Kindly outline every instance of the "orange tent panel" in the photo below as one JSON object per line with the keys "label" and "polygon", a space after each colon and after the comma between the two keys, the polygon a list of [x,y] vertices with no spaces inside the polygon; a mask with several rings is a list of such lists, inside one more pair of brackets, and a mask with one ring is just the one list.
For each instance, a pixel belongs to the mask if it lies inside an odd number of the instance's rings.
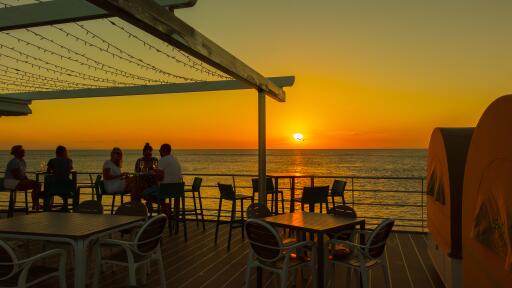
{"label": "orange tent panel", "polygon": [[460,259],[462,255],[461,249],[462,245],[461,235],[462,207],[462,192],[465,162],[470,143],[473,128],[435,128],[432,134],[429,145],[427,176],[427,195],[428,227],[432,238],[443,252],[450,257]]}
{"label": "orange tent panel", "polygon": [[496,100],[487,108],[474,131],[468,155],[464,181],[464,189],[462,221],[463,263],[463,275],[464,287],[512,287],[512,125],[512,95],[507,95]]}

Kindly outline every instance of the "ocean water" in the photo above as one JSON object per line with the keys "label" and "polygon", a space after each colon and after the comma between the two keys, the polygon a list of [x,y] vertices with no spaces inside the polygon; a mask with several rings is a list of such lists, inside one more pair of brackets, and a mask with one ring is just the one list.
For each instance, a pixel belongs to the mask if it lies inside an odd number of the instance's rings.
{"label": "ocean water", "polygon": [[[384,150],[267,150],[267,174],[298,175],[295,185],[294,196],[299,198],[303,187],[312,185],[310,175],[315,175],[314,186],[332,184],[333,178],[321,178],[325,176],[336,176],[347,181],[346,200],[355,207],[360,216],[380,218],[389,217],[401,219],[398,224],[404,229],[418,229],[410,226],[421,226],[425,224],[426,212],[424,207],[425,199],[421,192],[424,188],[423,176],[425,176],[427,151],[419,149],[388,149]],[[173,153],[181,163],[183,172],[189,174],[203,174],[203,192],[204,204],[209,218],[213,217],[218,204],[218,191],[215,185],[219,182],[234,184],[238,193],[251,194],[251,175],[257,175],[257,150],[174,150]],[[104,161],[109,159],[110,150],[70,150],[69,155],[73,160],[75,170],[81,172],[100,173]],[[37,150],[27,150],[25,159],[28,171],[40,171],[48,160],[53,157],[55,151]],[[141,151],[137,150],[124,150],[123,171],[132,172],[137,158],[141,156]],[[280,179],[279,188],[284,191],[286,200],[291,197],[291,181],[287,179]],[[7,151],[0,151],[0,166],[5,165],[11,157]],[[87,183],[89,178],[88,174],[80,174],[79,182]],[[249,175],[247,176],[213,176],[204,174]],[[193,175],[184,177],[187,184],[191,184]],[[82,199],[90,198],[90,191],[85,191]],[[287,211],[290,203],[286,203]]]}
{"label": "ocean water", "polygon": [[[380,176],[421,177],[425,175],[427,150],[419,149],[388,149],[384,150],[267,150],[267,170],[269,174],[276,173],[291,173],[313,175]],[[239,174],[257,174],[257,150],[174,150],[173,154],[179,159],[184,173],[216,173]],[[101,170],[104,161],[109,159],[110,150],[70,150],[69,155],[74,161],[75,170],[82,172],[97,172]],[[27,150],[25,159],[27,163],[27,170],[36,171],[40,170],[41,163],[45,163],[54,156],[54,151],[46,150]],[[125,150],[124,155],[123,169],[127,172],[133,171],[136,159],[141,156],[141,151],[135,150]],[[9,151],[0,151],[0,165],[5,165],[10,158]],[[155,150],[154,156],[159,156]]]}

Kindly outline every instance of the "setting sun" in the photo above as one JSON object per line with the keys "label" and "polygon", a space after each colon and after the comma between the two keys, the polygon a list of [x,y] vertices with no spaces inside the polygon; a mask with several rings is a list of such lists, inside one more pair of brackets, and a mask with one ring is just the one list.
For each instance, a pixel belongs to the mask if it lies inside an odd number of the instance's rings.
{"label": "setting sun", "polygon": [[304,138],[302,134],[300,133],[297,133],[293,134],[293,139],[294,137],[295,141],[299,142],[304,141]]}

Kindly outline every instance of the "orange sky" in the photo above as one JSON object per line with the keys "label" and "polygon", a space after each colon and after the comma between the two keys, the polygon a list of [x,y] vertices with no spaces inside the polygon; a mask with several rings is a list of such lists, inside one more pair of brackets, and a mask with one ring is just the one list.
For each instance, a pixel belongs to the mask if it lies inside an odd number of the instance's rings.
{"label": "orange sky", "polygon": [[[266,76],[296,75],[295,86],[287,89],[287,103],[278,103],[269,99],[267,107],[268,148],[425,148],[434,126],[474,126],[484,109],[493,99],[510,92],[512,69],[510,30],[512,19],[508,14],[512,4],[506,1],[449,1],[430,1],[423,3],[415,1],[341,1],[259,0],[200,0],[196,6],[177,13],[181,17],[223,47]],[[32,104],[33,115],[26,117],[4,117],[0,119],[0,150],[19,143],[31,148],[52,148],[59,143],[73,148],[109,148],[115,145],[125,148],[139,148],[148,140],[154,146],[167,141],[177,148],[255,148],[257,144],[257,98],[255,90],[237,91],[70,100],[37,101]],[[295,142],[291,136],[296,132],[304,133],[304,142]]]}

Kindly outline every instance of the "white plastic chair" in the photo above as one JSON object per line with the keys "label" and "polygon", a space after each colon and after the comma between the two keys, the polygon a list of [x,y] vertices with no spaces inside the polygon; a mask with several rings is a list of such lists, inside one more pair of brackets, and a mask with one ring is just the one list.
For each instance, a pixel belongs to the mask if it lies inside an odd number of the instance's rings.
{"label": "white plastic chair", "polygon": [[[32,257],[23,260],[19,260],[14,252],[8,244],[1,240],[0,241],[0,287],[30,287],[39,283],[52,277],[59,277],[59,288],[66,288],[66,254],[64,250],[60,249],[54,249]],[[55,257],[59,257],[58,267],[53,267],[37,265],[37,263],[47,258]]]}
{"label": "white plastic chair", "polygon": [[[329,266],[329,273],[332,279],[332,287],[336,287],[334,271],[336,265],[340,265],[350,269],[347,278],[347,287],[349,287],[352,269],[361,272],[362,283],[364,288],[369,287],[369,271],[378,267],[382,268],[384,274],[386,287],[390,288],[390,281],[386,262],[383,258],[386,242],[394,225],[394,219],[386,219],[377,226],[371,233],[367,233],[368,235],[366,245],[360,245],[350,241],[346,241],[337,239],[333,239],[329,241],[329,251],[335,251],[335,246],[341,244],[351,249],[352,253],[341,257],[335,254],[331,254],[328,259]],[[365,233],[365,231],[360,232]]]}
{"label": "white plastic chair", "polygon": [[[292,270],[295,274],[298,268],[306,266],[310,268],[313,275],[313,282],[316,286],[316,273],[315,264],[316,262],[315,243],[311,241],[298,242],[294,242],[288,245],[283,242],[280,236],[272,226],[262,220],[254,219],[249,219],[245,224],[245,229],[250,245],[250,253],[248,260],[245,283],[245,287],[250,287],[251,268],[259,267],[279,274],[280,278],[280,283],[279,287],[286,288],[288,279],[288,271]],[[304,253],[299,253],[299,249],[306,249],[311,256],[309,259],[299,255]],[[296,252],[296,257],[292,258],[292,252]],[[296,278],[294,274],[293,281]]]}
{"label": "white plastic chair", "polygon": [[[94,287],[98,287],[101,270],[103,264],[109,264],[127,266],[129,271],[129,286],[136,286],[136,271],[139,266],[144,269],[143,273],[144,277],[143,282],[146,282],[147,271],[145,271],[149,262],[153,259],[159,261],[160,283],[160,287],[166,287],[165,273],[162,255],[160,245],[161,238],[167,221],[167,216],[160,214],[147,221],[140,229],[135,236],[133,242],[109,239],[100,240],[95,247],[97,260],[93,283]],[[108,248],[118,250],[106,255],[102,255],[102,248]]]}

